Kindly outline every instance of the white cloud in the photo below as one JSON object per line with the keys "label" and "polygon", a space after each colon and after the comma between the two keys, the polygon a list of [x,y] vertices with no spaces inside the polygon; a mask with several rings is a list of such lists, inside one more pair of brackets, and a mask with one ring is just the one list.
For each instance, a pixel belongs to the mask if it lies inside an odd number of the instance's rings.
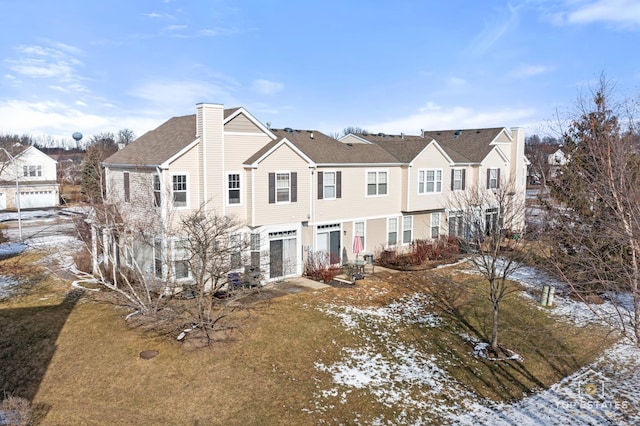
{"label": "white cloud", "polygon": [[[76,108],[58,101],[38,102],[28,102],[17,100],[0,101],[0,133],[27,134],[34,136],[49,136],[59,139],[71,139],[72,132],[79,131],[87,137],[105,131],[117,131],[124,128],[131,128],[138,136],[158,126],[166,117],[160,119],[147,116],[135,116],[118,109],[119,116],[100,115],[92,113],[85,113]],[[76,105],[81,106],[87,105],[77,100]]]}
{"label": "white cloud", "polygon": [[165,30],[170,31],[178,31],[185,30],[189,27],[186,25],[170,25],[165,28]]}
{"label": "white cloud", "polygon": [[402,132],[409,134],[420,134],[420,129],[429,130],[457,129],[472,128],[499,127],[508,127],[520,125],[533,119],[535,113],[535,109],[519,108],[505,108],[489,109],[481,111],[462,106],[448,107],[439,106],[430,102],[426,107],[420,108],[416,114],[383,122],[365,124],[363,127],[373,132],[379,131],[391,134],[398,134]]}
{"label": "white cloud", "polygon": [[259,80],[254,80],[252,86],[255,91],[262,94],[269,95],[275,94],[283,89],[284,85],[281,83],[264,79],[257,79]]}
{"label": "white cloud", "polygon": [[559,24],[588,24],[601,22],[611,24],[621,29],[634,30],[640,29],[640,3],[636,0],[599,0],[587,2],[567,2],[571,10],[556,15],[554,21]]}
{"label": "white cloud", "polygon": [[519,21],[518,10],[510,4],[508,4],[508,16],[505,17],[504,14],[492,17],[491,21],[486,21],[484,28],[474,39],[468,49],[470,52],[481,55],[490,50],[493,46],[497,42],[515,28]]}
{"label": "white cloud", "polygon": [[209,82],[193,80],[183,81],[161,80],[149,81],[131,90],[129,94],[136,97],[150,102],[153,109],[171,107],[171,109],[179,109],[182,107],[194,109],[196,104],[202,102],[220,102],[221,98],[229,98],[229,94],[227,90],[215,84]]}
{"label": "white cloud", "polygon": [[550,72],[552,68],[541,65],[531,65],[523,64],[509,73],[510,76],[516,78],[526,78],[531,77]]}

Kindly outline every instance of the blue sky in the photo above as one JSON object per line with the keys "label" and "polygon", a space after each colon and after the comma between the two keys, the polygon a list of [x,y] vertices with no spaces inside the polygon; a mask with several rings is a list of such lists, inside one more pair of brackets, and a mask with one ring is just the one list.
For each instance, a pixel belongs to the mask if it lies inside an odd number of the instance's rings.
{"label": "blue sky", "polygon": [[172,117],[195,113],[196,102],[222,103],[227,107],[245,106],[258,120],[278,128],[316,129],[330,134],[355,125],[374,132],[415,134],[423,130],[502,126],[525,126],[528,132],[543,132],[555,115],[572,109],[579,94],[593,86],[602,73],[615,82],[617,90],[626,97],[640,94],[640,0],[449,0],[397,1],[173,0],[0,0],[0,16],[4,16],[0,44],[0,133],[43,135],[69,139],[74,130],[90,136],[99,132],[130,128],[139,136]]}

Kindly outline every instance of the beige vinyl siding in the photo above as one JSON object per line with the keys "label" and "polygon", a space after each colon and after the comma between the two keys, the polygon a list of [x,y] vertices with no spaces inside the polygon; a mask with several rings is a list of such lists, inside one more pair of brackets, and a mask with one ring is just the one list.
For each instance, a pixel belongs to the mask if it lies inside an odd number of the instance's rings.
{"label": "beige vinyl siding", "polygon": [[340,141],[344,143],[348,143],[359,144],[366,143],[366,142],[359,138],[353,135],[348,135],[343,138]]}
{"label": "beige vinyl siding", "polygon": [[375,219],[366,220],[366,247],[368,252],[374,253],[383,249],[386,247],[387,239],[387,218],[379,218]]}
{"label": "beige vinyl siding", "polygon": [[[224,199],[220,191],[221,186],[220,182],[226,179],[221,159],[224,158],[223,145],[224,140],[222,128],[223,126],[223,110],[221,105],[205,104],[198,110],[198,114],[202,114],[204,118],[203,134],[201,135],[200,148],[204,157],[199,157],[196,164],[199,171],[198,177],[202,179],[199,185],[202,191],[202,196],[198,197],[198,203],[206,202],[209,210],[223,211],[224,207]],[[206,184],[203,179],[207,180]]]}
{"label": "beige vinyl siding", "polygon": [[[317,200],[317,172],[314,177],[313,191],[314,205],[313,220],[318,222],[335,221],[364,212],[369,216],[377,216],[397,214],[402,196],[401,184],[402,174],[400,167],[367,167],[318,168],[318,172],[323,171],[341,171],[341,198]],[[387,171],[387,195],[381,196],[367,196],[367,171]]]}
{"label": "beige vinyl siding", "polygon": [[[407,211],[418,211],[438,209],[447,204],[450,196],[450,164],[446,157],[432,144],[421,153],[414,161],[409,171],[409,179],[408,202]],[[442,174],[441,187],[441,191],[437,193],[419,193],[419,183],[420,171],[435,170],[440,170]]]}
{"label": "beige vinyl siding", "polygon": [[[307,216],[310,212],[309,199],[310,178],[311,174],[307,163],[296,153],[287,146],[283,145],[264,160],[255,171],[255,210],[256,216],[254,224],[261,225],[308,221]],[[297,172],[297,202],[281,203],[269,203],[269,174],[274,172]]]}
{"label": "beige vinyl siding", "polygon": [[501,186],[505,184],[509,181],[510,175],[510,168],[509,164],[505,162],[504,158],[494,148],[485,158],[480,168],[477,182],[480,188],[486,188],[486,179],[487,169],[498,168],[500,169],[500,184]]}
{"label": "beige vinyl siding", "polygon": [[243,114],[240,114],[225,124],[224,127],[225,132],[230,132],[253,133],[258,133],[262,134],[262,130],[257,126]]}
{"label": "beige vinyl siding", "polygon": [[[183,217],[200,208],[203,202],[201,188],[202,177],[200,164],[201,164],[199,147],[194,147],[171,163],[169,169],[163,172],[165,192],[161,195],[167,199],[166,204],[169,210],[168,215],[174,226],[178,225]],[[186,174],[187,176],[187,208],[173,208],[172,203],[172,189],[173,181],[172,176]]]}

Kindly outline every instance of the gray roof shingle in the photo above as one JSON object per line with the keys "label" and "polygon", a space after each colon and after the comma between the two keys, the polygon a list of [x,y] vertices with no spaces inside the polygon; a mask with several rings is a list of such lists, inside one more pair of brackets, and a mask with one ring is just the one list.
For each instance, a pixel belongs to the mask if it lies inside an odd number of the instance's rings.
{"label": "gray roof shingle", "polygon": [[[143,165],[156,166],[163,163],[172,157],[196,139],[196,114],[185,116],[173,117],[155,129],[146,133],[122,149],[107,158],[104,163],[108,165]],[[227,118],[240,108],[224,109],[224,118]]]}
{"label": "gray roof shingle", "polygon": [[481,129],[424,131],[424,136],[371,134],[358,133],[356,136],[376,144],[385,149],[400,161],[404,163],[409,163],[433,140],[437,141],[450,158],[457,163],[480,163],[494,147],[490,144],[504,128],[484,128]]}
{"label": "gray roof shingle", "polygon": [[252,164],[284,138],[288,140],[316,164],[380,164],[399,163],[398,159],[381,147],[374,144],[345,144],[316,130],[296,130],[270,129],[278,138],[268,144],[245,161],[245,164]]}

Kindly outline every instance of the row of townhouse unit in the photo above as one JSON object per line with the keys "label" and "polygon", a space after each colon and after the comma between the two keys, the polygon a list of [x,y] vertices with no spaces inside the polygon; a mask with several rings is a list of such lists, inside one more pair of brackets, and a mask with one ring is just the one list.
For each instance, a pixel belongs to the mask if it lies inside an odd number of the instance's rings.
{"label": "row of townhouse unit", "polygon": [[221,104],[197,104],[197,114],[173,118],[146,134],[105,160],[108,200],[124,207],[123,220],[158,217],[154,244],[134,246],[124,257],[134,259],[142,268],[164,278],[188,281],[191,272],[185,266],[180,234],[166,231],[175,228],[182,218],[200,208],[222,215],[231,216],[245,225],[244,232],[249,243],[244,257],[259,266],[266,280],[275,280],[303,274],[305,262],[312,253],[327,252],[336,263],[355,256],[352,250],[354,237],[360,237],[364,252],[373,252],[383,247],[409,245],[414,239],[428,239],[455,232],[447,206],[452,194],[480,183],[492,189],[507,181],[524,194],[527,162],[524,156],[524,134],[521,128],[501,128],[424,132],[420,135],[351,134],[337,140],[315,130],[274,129],[264,125],[244,108],[224,109]]}

